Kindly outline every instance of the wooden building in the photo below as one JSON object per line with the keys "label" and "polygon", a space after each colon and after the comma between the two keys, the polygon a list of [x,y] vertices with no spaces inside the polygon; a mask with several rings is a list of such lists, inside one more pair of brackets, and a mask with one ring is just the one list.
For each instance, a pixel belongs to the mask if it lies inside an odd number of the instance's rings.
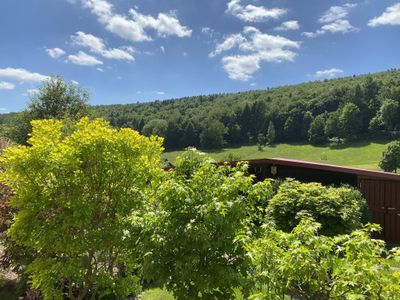
{"label": "wooden building", "polygon": [[255,175],[258,181],[267,178],[293,178],[303,182],[319,182],[325,185],[333,185],[348,184],[358,188],[364,196],[368,203],[370,210],[372,222],[380,224],[382,228],[382,232],[379,237],[383,239],[390,244],[400,244],[400,174],[390,173],[332,165],[310,162],[278,158],[265,159],[249,160],[249,172]]}

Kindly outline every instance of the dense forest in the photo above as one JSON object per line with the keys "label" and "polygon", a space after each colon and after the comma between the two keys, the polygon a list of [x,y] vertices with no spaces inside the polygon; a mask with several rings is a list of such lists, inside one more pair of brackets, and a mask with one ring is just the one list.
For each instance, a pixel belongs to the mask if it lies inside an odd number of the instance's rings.
{"label": "dense forest", "polygon": [[206,96],[189,97],[175,100],[159,101],[143,104],[94,106],[95,114],[109,120],[114,127],[131,127],[147,135],[152,134],[166,137],[165,145],[167,149],[179,149],[189,146],[195,146],[205,148],[219,148],[225,145],[229,146],[270,142],[310,142],[315,144],[341,140],[352,140],[372,135],[386,135],[395,134],[400,128],[400,70],[391,70],[374,74],[306,83],[297,85],[231,94],[218,94]]}
{"label": "dense forest", "polygon": [[[120,105],[105,105],[92,107],[92,115],[109,120],[112,126],[133,128],[146,135],[156,135],[165,137],[165,147],[169,150],[194,146],[206,149],[217,149],[223,147],[250,144],[261,144],[280,142],[309,142],[313,144],[337,143],[374,136],[382,136],[397,137],[400,126],[400,69],[393,69],[383,72],[300,84],[232,94],[217,94],[143,103]],[[3,114],[0,118],[0,124],[10,123],[12,116]]]}

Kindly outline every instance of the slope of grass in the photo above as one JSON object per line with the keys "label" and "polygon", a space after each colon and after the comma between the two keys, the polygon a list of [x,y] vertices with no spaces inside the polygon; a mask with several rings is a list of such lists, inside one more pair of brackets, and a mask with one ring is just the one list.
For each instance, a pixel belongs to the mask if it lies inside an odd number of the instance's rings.
{"label": "slope of grass", "polygon": [[[378,164],[381,158],[383,152],[389,142],[387,141],[362,141],[335,147],[323,146],[314,146],[306,144],[280,144],[273,146],[267,146],[261,151],[255,146],[244,146],[237,148],[228,148],[218,151],[214,151],[207,152],[211,157],[218,161],[229,160],[233,158],[245,160],[247,159],[270,158],[277,157],[295,159],[318,162],[339,165],[370,169],[379,170]],[[165,152],[164,155],[169,161],[173,162],[182,151]]]}

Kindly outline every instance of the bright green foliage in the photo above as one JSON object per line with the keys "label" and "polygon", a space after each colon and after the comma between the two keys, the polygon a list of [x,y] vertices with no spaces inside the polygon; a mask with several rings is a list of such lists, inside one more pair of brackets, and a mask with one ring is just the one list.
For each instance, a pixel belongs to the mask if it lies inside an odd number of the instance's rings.
{"label": "bright green foliage", "polygon": [[152,213],[150,214],[148,227],[153,229],[152,237],[147,258],[147,274],[161,285],[165,285],[168,290],[173,292],[176,299],[231,299],[235,293],[234,288],[242,285],[247,269],[247,260],[243,243],[236,236],[251,234],[248,228],[250,216],[254,215],[257,204],[264,205],[271,193],[271,183],[267,181],[253,185],[253,178],[246,175],[246,165],[240,165],[236,167],[218,166],[209,162],[207,158],[191,149],[176,160],[176,169],[169,172],[155,193]]}
{"label": "bright green foliage", "polygon": [[[276,229],[272,223],[264,225],[264,233],[261,238],[248,244],[248,251],[255,268],[254,276],[255,288],[254,293],[250,299],[283,300],[289,295],[297,299],[352,299],[374,299],[391,300],[400,299],[400,273],[390,268],[391,257],[383,258],[386,254],[384,241],[370,239],[370,232],[377,230],[377,225],[368,225],[364,229],[355,231],[348,235],[341,235],[334,237],[329,237],[317,234],[321,225],[305,217],[289,234]],[[399,256],[394,252],[395,258]]]}
{"label": "bright green foliage", "polygon": [[138,292],[138,281],[137,272],[141,249],[135,246],[140,236],[141,217],[150,183],[161,171],[159,167],[162,149],[161,145],[162,141],[153,137],[147,138],[130,129],[112,130],[104,120],[98,119],[91,121],[85,117],[76,124],[74,132],[68,136],[63,133],[63,122],[55,120],[32,121],[33,131],[29,142],[31,147],[24,146],[8,148],[1,159],[2,165],[6,171],[2,177],[15,192],[10,205],[16,210],[13,223],[8,233],[12,240],[21,245],[29,247],[38,254],[31,264],[27,265],[27,272],[30,276],[33,288],[41,290],[45,299],[63,299],[63,290],[69,299],[82,299],[110,295],[122,297]]}
{"label": "bright green foliage", "polygon": [[353,188],[347,187],[334,188],[330,187],[325,187],[318,183],[310,183],[304,184],[292,179],[286,179],[280,186],[276,195],[271,199],[268,209],[268,213],[279,229],[289,232],[296,226],[304,215],[308,215],[312,217],[322,225],[321,234],[332,236],[338,234],[347,233],[361,227],[366,220],[367,203],[362,197],[361,193]]}
{"label": "bright green foliage", "polygon": [[384,151],[382,155],[382,159],[379,164],[380,168],[387,172],[396,172],[400,167],[400,143],[399,141],[395,141],[390,143]]}

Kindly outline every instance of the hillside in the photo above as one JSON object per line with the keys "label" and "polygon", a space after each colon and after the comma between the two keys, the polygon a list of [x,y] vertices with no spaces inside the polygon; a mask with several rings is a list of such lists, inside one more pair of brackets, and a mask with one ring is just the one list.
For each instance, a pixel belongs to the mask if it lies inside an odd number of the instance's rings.
{"label": "hillside", "polygon": [[[169,150],[181,149],[191,145],[205,149],[214,149],[242,145],[272,143],[288,143],[299,142],[315,144],[325,144],[332,138],[337,142],[375,137],[393,138],[400,128],[400,70],[392,69],[385,72],[299,84],[268,89],[230,94],[219,94],[134,104],[93,106],[93,115],[108,119],[114,127],[131,127],[147,135],[152,134],[165,137],[165,147]],[[11,117],[7,115],[0,115],[0,124],[9,124]]]}
{"label": "hillside", "polygon": [[166,149],[179,149],[189,146],[197,146],[203,148],[219,148],[226,146],[253,144],[265,141],[269,126],[275,128],[275,142],[310,142],[314,144],[323,144],[330,138],[337,137],[350,140],[366,137],[388,135],[400,129],[400,70],[393,69],[386,72],[299,84],[268,89],[231,94],[218,94],[139,104],[96,106],[94,110],[96,115],[107,118],[116,127],[132,127],[148,135],[155,134],[166,138]]}

